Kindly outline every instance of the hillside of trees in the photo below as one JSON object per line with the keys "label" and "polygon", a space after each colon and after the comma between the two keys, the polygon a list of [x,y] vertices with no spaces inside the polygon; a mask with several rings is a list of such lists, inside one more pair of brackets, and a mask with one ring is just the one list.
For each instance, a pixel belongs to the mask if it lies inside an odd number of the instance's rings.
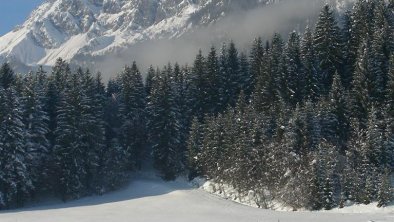
{"label": "hillside of trees", "polygon": [[304,208],[312,210],[327,209],[344,205],[346,201],[367,204],[377,200],[379,207],[388,205],[393,198],[390,177],[394,169],[394,1],[372,0],[359,0],[353,9],[340,16],[328,6],[323,7],[315,27],[306,28],[304,33],[292,32],[285,38],[276,33],[270,41],[263,42],[261,38],[257,38],[248,54],[239,52],[233,42],[224,44],[219,50],[214,47],[205,55],[200,51],[191,66],[172,64],[159,68],[151,66],[147,72],[145,81],[135,62],[105,85],[99,73],[94,75],[85,69],[72,70],[66,61],[59,59],[49,74],[42,69],[26,74],[15,74],[8,63],[2,65],[0,71],[0,210],[23,206],[25,202],[43,194],[55,195],[65,201],[95,194],[101,194],[116,189],[129,180],[129,172],[139,170],[149,158],[164,180],[172,180],[187,171],[190,179],[199,176],[232,186],[242,193],[252,190],[258,194],[260,207],[267,208],[270,201],[277,200],[295,209]]}

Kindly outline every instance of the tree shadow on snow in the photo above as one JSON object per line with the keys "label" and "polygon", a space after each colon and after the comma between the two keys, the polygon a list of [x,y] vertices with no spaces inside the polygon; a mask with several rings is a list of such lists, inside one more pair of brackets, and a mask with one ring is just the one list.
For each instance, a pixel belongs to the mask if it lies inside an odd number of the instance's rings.
{"label": "tree shadow on snow", "polygon": [[61,209],[79,207],[83,207],[92,206],[125,201],[136,199],[165,195],[177,191],[194,189],[191,185],[186,182],[178,181],[163,181],[160,177],[138,175],[132,179],[129,185],[116,191],[111,192],[98,196],[92,196],[86,197],[76,200],[72,200],[68,202],[63,202],[58,199],[53,198],[48,201],[38,201],[27,206],[19,209],[0,211],[0,214],[15,213],[30,211],[37,211]]}

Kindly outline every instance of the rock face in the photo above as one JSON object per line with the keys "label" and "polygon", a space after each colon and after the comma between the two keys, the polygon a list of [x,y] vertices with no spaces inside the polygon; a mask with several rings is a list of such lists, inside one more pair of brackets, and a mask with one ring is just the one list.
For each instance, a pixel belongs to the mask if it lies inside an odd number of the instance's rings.
{"label": "rock face", "polygon": [[[49,66],[53,65],[58,57],[71,61],[75,61],[81,58],[93,58],[116,53],[139,43],[159,39],[175,39],[196,28],[212,25],[229,14],[249,10],[278,2],[281,0],[47,0],[33,12],[25,23],[0,38],[0,61],[11,61],[15,64],[28,67],[40,65]],[[349,0],[335,0],[340,2]]]}

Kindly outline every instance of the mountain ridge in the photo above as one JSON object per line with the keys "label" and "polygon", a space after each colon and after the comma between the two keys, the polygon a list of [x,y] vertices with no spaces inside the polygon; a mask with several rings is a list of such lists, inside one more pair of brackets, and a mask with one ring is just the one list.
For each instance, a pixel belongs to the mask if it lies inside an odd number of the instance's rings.
{"label": "mountain ridge", "polygon": [[10,61],[21,66],[33,67],[38,65],[51,66],[55,63],[57,58],[61,57],[67,61],[71,61],[86,57],[90,58],[104,56],[108,54],[116,54],[137,44],[143,42],[164,39],[176,39],[197,28],[209,26],[224,18],[229,14],[258,8],[268,4],[283,2],[276,0],[245,0],[241,1],[227,0],[47,0],[35,10],[25,22],[12,31],[0,37],[0,61]]}

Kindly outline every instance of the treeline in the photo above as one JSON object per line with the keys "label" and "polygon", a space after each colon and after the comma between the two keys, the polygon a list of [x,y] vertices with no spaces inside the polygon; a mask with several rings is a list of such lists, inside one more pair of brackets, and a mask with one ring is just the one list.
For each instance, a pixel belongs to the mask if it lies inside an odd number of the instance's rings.
{"label": "treeline", "polygon": [[[188,141],[188,154],[191,170],[196,175],[203,175],[220,183],[233,185],[241,194],[253,190],[258,196],[257,203],[262,207],[268,207],[274,201],[279,201],[295,209],[304,208],[315,210],[323,209],[331,209],[336,206],[343,206],[348,201],[367,204],[378,200],[378,206],[384,206],[389,203],[393,192],[390,186],[390,174],[394,168],[394,18],[394,2],[387,4],[383,1],[373,1],[358,1],[352,10],[345,14],[339,25],[330,7],[326,6],[322,9],[314,31],[307,28],[303,36],[293,31],[286,42],[277,33],[265,47],[260,39],[256,40],[251,51],[249,68],[252,86],[244,88],[239,97],[237,105],[218,115],[206,115],[203,120],[195,119],[192,124],[190,137]],[[210,60],[208,56],[207,71],[212,69]],[[243,73],[240,65],[237,70]],[[219,64],[216,70],[222,70]]]}
{"label": "treeline", "polygon": [[191,67],[168,64],[161,69],[150,67],[145,81],[135,63],[127,67],[105,87],[99,74],[95,75],[84,69],[71,70],[67,63],[59,59],[49,75],[42,69],[26,75],[16,75],[6,63],[0,70],[0,209],[18,207],[31,198],[50,193],[67,200],[91,194],[101,194],[121,186],[128,178],[128,172],[140,169],[150,158],[163,179],[171,180],[187,170],[190,177],[205,176],[218,182],[232,185],[241,192],[253,190],[258,193],[260,207],[267,207],[271,199],[280,200],[294,208],[329,209],[348,200],[364,203],[378,200],[381,207],[390,202],[392,192],[389,176],[394,167],[393,155],[394,105],[394,32],[393,1],[388,4],[380,0],[357,2],[353,10],[345,14],[340,27],[332,11],[327,5],[322,10],[315,30],[307,28],[303,36],[293,31],[286,42],[279,34],[275,34],[272,40],[264,44],[261,39],[256,39],[249,54],[239,53],[234,43],[224,44],[218,52],[213,46],[206,57],[200,51]]}

